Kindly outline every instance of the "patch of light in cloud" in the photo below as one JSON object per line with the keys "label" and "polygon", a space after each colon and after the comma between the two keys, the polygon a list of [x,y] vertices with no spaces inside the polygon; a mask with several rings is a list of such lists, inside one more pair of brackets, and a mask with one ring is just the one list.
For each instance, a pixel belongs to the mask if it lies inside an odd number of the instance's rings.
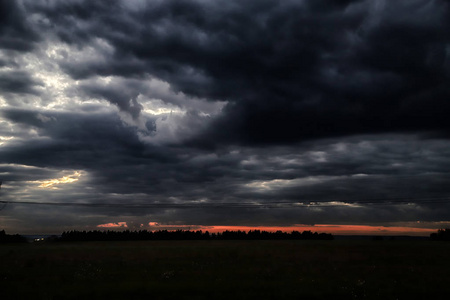
{"label": "patch of light in cloud", "polygon": [[39,184],[40,189],[41,188],[56,188],[53,186],[57,185],[62,184],[72,183],[79,180],[79,178],[82,175],[80,171],[75,171],[72,175],[64,176],[60,178],[51,179],[47,180],[39,180],[31,182],[34,183]]}
{"label": "patch of light in cloud", "polygon": [[323,163],[328,161],[327,154],[326,152],[322,151],[310,151],[308,157],[309,155],[310,160],[314,162],[318,162]]}
{"label": "patch of light in cloud", "polygon": [[275,190],[292,187],[299,186],[306,186],[323,183],[324,182],[341,178],[340,176],[308,176],[308,177],[292,179],[280,179],[268,180],[264,181],[260,180],[245,184],[246,187],[260,191],[264,191]]}
{"label": "patch of light in cloud", "polygon": [[[56,50],[51,50],[59,46],[53,45],[49,45],[47,50],[39,51],[35,53],[30,53],[24,56],[23,57],[24,70],[26,70],[36,78],[43,85],[38,89],[45,94],[43,98],[49,102],[48,105],[50,109],[63,103],[62,100],[66,100],[65,91],[73,83],[69,76],[61,71],[58,66],[53,60],[49,52],[56,52]],[[45,99],[45,98],[49,97],[49,99]]]}
{"label": "patch of light in cloud", "polygon": [[138,98],[138,102],[143,106],[143,112],[152,115],[174,114],[183,114],[187,112],[183,110],[178,107],[162,101],[163,100],[157,99],[151,99],[147,101],[143,101],[142,96],[141,94]]}
{"label": "patch of light in cloud", "polygon": [[36,117],[41,121],[41,122],[46,123],[50,121],[56,121],[56,118],[54,117],[49,117],[45,116],[40,113],[38,113]]}
{"label": "patch of light in cloud", "polygon": [[95,39],[92,45],[80,48],[61,43],[50,42],[46,44],[42,44],[38,51],[22,56],[20,62],[22,69],[28,71],[40,84],[38,89],[42,96],[37,98],[31,103],[30,96],[20,104],[42,107],[55,110],[72,110],[73,107],[84,103],[83,99],[81,99],[76,91],[79,82],[71,78],[60,66],[66,61],[82,64],[91,62],[94,63],[103,60],[105,55],[109,55],[113,49],[104,39]]}
{"label": "patch of light in cloud", "polygon": [[14,137],[12,136],[0,136],[0,145],[4,145],[6,141],[8,141],[14,139]]}
{"label": "patch of light in cloud", "polygon": [[141,94],[138,98],[138,102],[143,106],[143,111],[150,114],[157,115],[171,113],[184,113],[190,110],[194,110],[204,115],[210,116],[217,115],[227,103],[226,101],[213,101],[201,98],[187,96],[182,92],[175,92],[168,82],[152,77],[153,78],[148,78],[143,82]]}
{"label": "patch of light in cloud", "polygon": [[28,165],[21,164],[9,163],[3,163],[5,164],[0,164],[0,167],[13,167],[17,168],[32,169],[40,169],[39,167]]}
{"label": "patch of light in cloud", "polygon": [[338,201],[330,201],[328,202],[314,202],[309,204],[309,205],[316,206],[332,206],[336,207],[338,206],[353,207],[358,208],[363,206],[361,204],[353,203],[349,203]]}

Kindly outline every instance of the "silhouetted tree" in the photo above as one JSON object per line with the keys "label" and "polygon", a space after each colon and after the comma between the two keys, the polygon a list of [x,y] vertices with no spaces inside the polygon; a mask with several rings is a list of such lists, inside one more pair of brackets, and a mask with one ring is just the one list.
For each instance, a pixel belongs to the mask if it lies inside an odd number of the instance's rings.
{"label": "silhouetted tree", "polygon": [[0,231],[0,243],[23,243],[27,242],[26,238],[18,234],[12,235],[10,235],[6,234],[5,230],[1,230],[3,231]]}
{"label": "silhouetted tree", "polygon": [[210,234],[208,231],[204,232],[200,230],[196,231],[185,230],[167,231],[169,230],[149,231],[145,230],[133,231],[126,230],[121,232],[119,231],[101,231],[96,230],[92,231],[71,231],[62,233],[58,241],[119,241],[142,240],[333,240],[333,235],[324,233],[318,234],[317,232],[305,231],[302,233],[295,231],[289,233],[280,231],[272,232],[253,230],[247,232],[243,231],[225,231],[221,233],[216,233]]}
{"label": "silhouetted tree", "polygon": [[439,229],[437,233],[434,233],[430,234],[430,238],[431,240],[442,241],[450,241],[450,229],[448,228],[444,229]]}

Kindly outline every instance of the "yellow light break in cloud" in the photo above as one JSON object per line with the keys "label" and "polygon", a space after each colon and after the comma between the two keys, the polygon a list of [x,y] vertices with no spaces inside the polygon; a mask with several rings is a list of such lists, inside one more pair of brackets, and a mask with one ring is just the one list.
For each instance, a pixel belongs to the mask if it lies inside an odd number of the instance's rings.
{"label": "yellow light break in cloud", "polygon": [[39,187],[44,188],[54,188],[54,185],[70,183],[77,181],[78,181],[80,176],[81,176],[81,172],[77,171],[73,173],[75,174],[64,176],[60,178],[45,180],[35,181],[36,183],[40,183]]}

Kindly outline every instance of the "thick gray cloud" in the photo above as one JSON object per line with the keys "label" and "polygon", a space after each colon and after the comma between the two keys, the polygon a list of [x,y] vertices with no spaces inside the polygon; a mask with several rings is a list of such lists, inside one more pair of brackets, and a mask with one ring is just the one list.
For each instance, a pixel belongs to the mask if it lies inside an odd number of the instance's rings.
{"label": "thick gray cloud", "polygon": [[29,17],[23,6],[19,1],[0,1],[0,48],[17,51],[31,51],[35,42],[39,41],[39,36],[36,31],[32,28],[31,24],[27,21]]}
{"label": "thick gray cloud", "polygon": [[[4,182],[2,197],[6,201],[52,201],[113,205],[108,207],[84,207],[40,206],[34,210],[27,204],[8,205],[10,213],[4,226],[26,230],[39,226],[44,230],[89,227],[111,222],[216,225],[287,225],[307,223],[366,224],[392,224],[403,222],[433,222],[448,221],[449,140],[450,18],[449,2],[444,0],[384,1],[116,1],[33,1],[1,2],[1,7],[0,42],[0,175]],[[136,204],[161,206],[137,209]],[[64,217],[47,218],[55,212]]]}
{"label": "thick gray cloud", "polygon": [[81,4],[66,4],[42,8],[44,14],[57,25],[56,35],[64,41],[80,46],[88,45],[100,37],[114,49],[99,61],[88,60],[84,63],[65,61],[61,66],[75,78],[86,78],[97,75],[141,76],[151,74],[168,81],[177,90],[195,96],[229,101],[224,114],[205,134],[218,143],[288,143],[313,138],[354,133],[427,130],[447,132],[449,126],[445,113],[447,105],[450,64],[448,3],[444,1],[401,1],[391,4],[381,1],[347,1],[337,4],[327,1],[315,3],[288,1],[281,3],[273,1],[228,2],[166,1],[136,9],[127,9],[122,2]]}
{"label": "thick gray cloud", "polygon": [[35,87],[40,83],[32,79],[28,73],[17,71],[11,71],[9,72],[0,72],[0,91],[3,93],[35,94],[39,94]]}

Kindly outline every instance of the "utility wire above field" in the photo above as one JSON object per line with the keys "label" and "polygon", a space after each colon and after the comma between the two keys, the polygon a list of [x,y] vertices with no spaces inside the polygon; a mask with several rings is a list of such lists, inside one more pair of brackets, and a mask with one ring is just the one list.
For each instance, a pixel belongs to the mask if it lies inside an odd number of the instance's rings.
{"label": "utility wire above field", "polygon": [[188,203],[135,203],[137,204],[123,203],[79,202],[44,202],[22,201],[0,201],[0,203],[6,204],[33,205],[58,206],[96,207],[103,208],[139,208],[137,209],[152,208],[197,209],[202,208],[300,208],[323,207],[361,207],[361,205],[404,205],[413,204],[417,205],[426,204],[443,204],[450,203],[450,197],[428,197],[426,198],[389,198],[367,199],[362,199],[349,201],[335,200],[313,201],[294,202],[288,201],[251,202],[223,202],[201,203],[190,202]]}

